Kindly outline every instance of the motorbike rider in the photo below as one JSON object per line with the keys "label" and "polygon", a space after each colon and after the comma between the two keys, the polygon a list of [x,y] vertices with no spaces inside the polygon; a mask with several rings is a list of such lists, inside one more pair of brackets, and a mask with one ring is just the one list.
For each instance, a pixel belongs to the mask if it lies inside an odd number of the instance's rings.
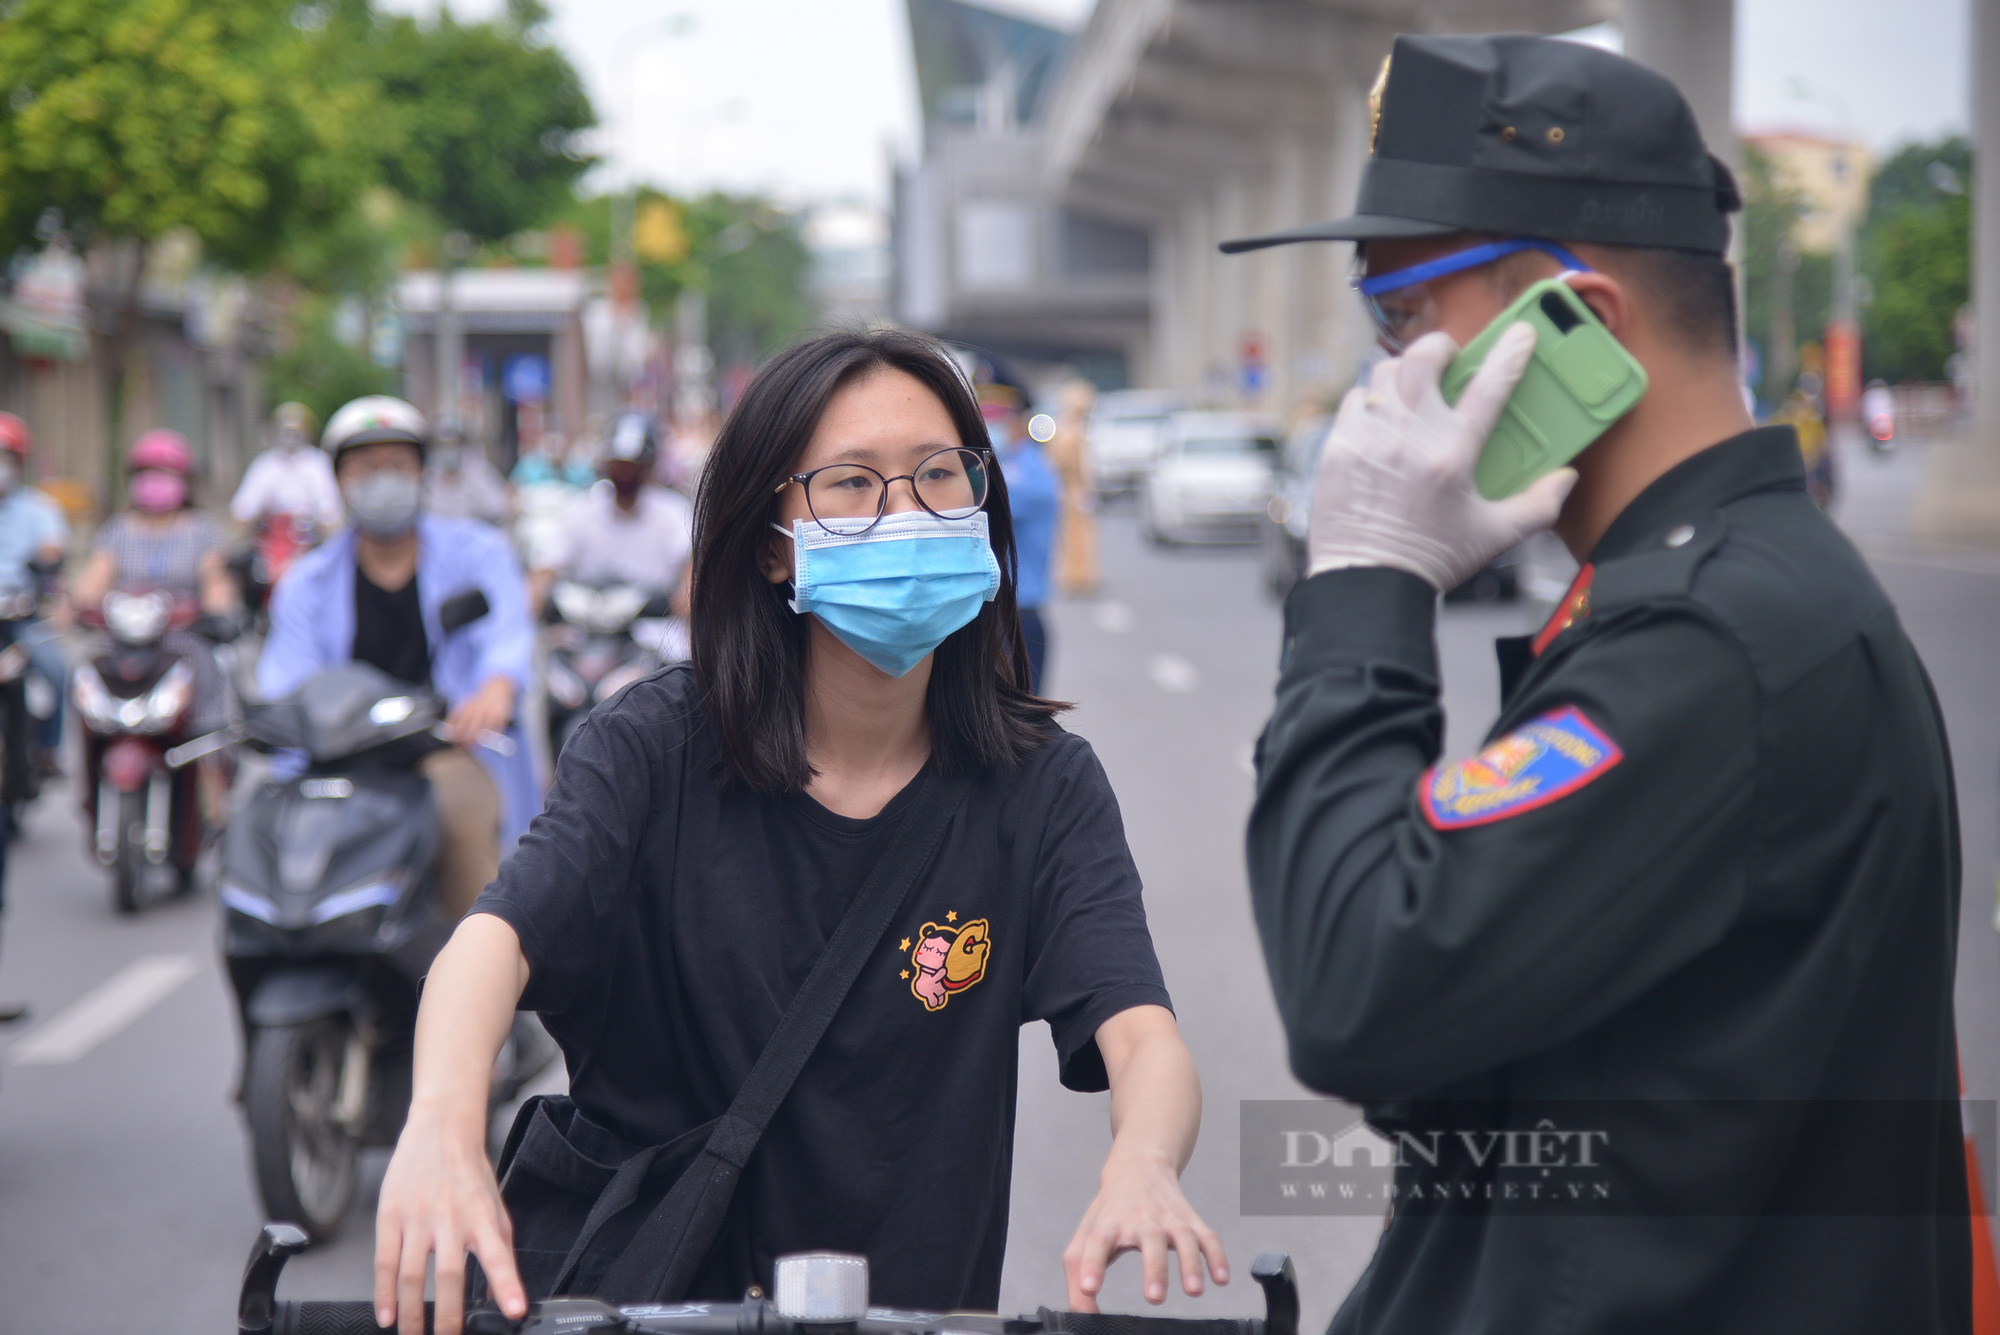
{"label": "motorbike rider", "polygon": [[[69,526],[60,508],[44,493],[26,483],[32,440],[27,424],[15,414],[0,412],[0,593],[19,593],[34,588],[36,563],[48,571],[59,568],[66,555],[70,537]],[[17,637],[29,652],[29,671],[42,678],[53,691],[57,706],[41,727],[42,766],[46,773],[57,773],[68,671],[54,628],[39,619],[21,628]]]}
{"label": "motorbike rider", "polygon": [[507,482],[476,445],[468,445],[458,424],[448,419],[438,425],[424,464],[424,508],[435,516],[477,519],[496,526],[505,524],[509,516],[510,500]]}
{"label": "motorbike rider", "polygon": [[[97,531],[92,552],[72,587],[72,599],[80,609],[96,609],[109,591],[166,591],[179,602],[193,602],[204,614],[233,621],[241,610],[236,587],[226,568],[227,548],[223,530],[213,517],[195,505],[192,488],[193,454],[184,435],[169,429],[154,429],[137,436],[126,458],[130,506],[112,515]],[[190,725],[197,734],[219,729],[227,722],[229,688],[209,640],[188,630],[168,630],[161,645],[191,662],[196,679]],[[212,821],[219,821],[226,810],[228,775],[221,754],[199,761],[204,804]]]}
{"label": "motorbike rider", "polygon": [[309,525],[314,540],[341,526],[343,514],[339,491],[325,455],[313,447],[314,418],[310,409],[300,402],[286,402],[274,410],[272,444],[252,460],[229,506],[232,518],[249,527],[285,516]]}
{"label": "motorbike rider", "polygon": [[[355,661],[368,662],[397,679],[437,689],[449,707],[447,728],[457,745],[439,750],[422,762],[436,798],[441,831],[441,896],[448,910],[462,913],[497,871],[499,858],[539,808],[540,798],[529,751],[514,720],[516,707],[529,682],[533,638],[518,561],[500,531],[476,521],[424,512],[422,478],[429,433],[423,414],[401,399],[372,395],[350,402],[330,417],[322,442],[339,483],[350,525],[295,563],[273,591],[271,630],[256,672],[260,692],[269,700],[288,695],[319,669]],[[476,589],[486,596],[488,614],[446,637],[440,630],[439,609],[448,599]],[[511,736],[514,753],[505,756],[477,743],[488,732]]]}
{"label": "motorbike rider", "polygon": [[[0,591],[16,593],[33,587],[32,562],[52,567],[61,563],[69,540],[68,525],[61,512],[43,493],[25,484],[32,437],[25,422],[15,414],[0,412]],[[56,694],[57,708],[43,726],[43,765],[53,767],[60,737],[67,666],[47,624],[38,620],[21,628],[18,640],[29,649],[29,671],[43,677]],[[0,1024],[26,1018],[29,1009],[22,1003],[0,1001]],[[0,836],[0,930],[4,930],[6,838]],[[6,819],[4,808],[0,808],[0,819]]]}
{"label": "motorbike rider", "polygon": [[637,411],[624,413],[615,422],[599,468],[603,479],[566,515],[562,530],[533,579],[533,604],[538,613],[558,576],[586,582],[623,582],[671,595],[673,614],[685,618],[688,612],[688,587],[692,541],[692,507],[683,495],[653,482],[660,447],[659,429],[651,415]]}

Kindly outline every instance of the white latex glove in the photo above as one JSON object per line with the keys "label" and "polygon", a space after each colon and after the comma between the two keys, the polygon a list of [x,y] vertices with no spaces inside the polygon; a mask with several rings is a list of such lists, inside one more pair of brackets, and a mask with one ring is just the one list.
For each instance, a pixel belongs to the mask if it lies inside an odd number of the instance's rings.
{"label": "white latex glove", "polygon": [[1416,574],[1441,592],[1455,587],[1523,538],[1552,525],[1577,476],[1572,468],[1557,469],[1510,498],[1492,502],[1479,495],[1472,478],[1479,455],[1532,354],[1536,339],[1532,327],[1520,322],[1505,332],[1453,408],[1443,400],[1439,381],[1460,348],[1448,335],[1437,331],[1420,338],[1401,356],[1378,364],[1366,389],[1357,387],[1346,395],[1324,448],[1315,487],[1308,539],[1309,573],[1356,566],[1384,566]]}

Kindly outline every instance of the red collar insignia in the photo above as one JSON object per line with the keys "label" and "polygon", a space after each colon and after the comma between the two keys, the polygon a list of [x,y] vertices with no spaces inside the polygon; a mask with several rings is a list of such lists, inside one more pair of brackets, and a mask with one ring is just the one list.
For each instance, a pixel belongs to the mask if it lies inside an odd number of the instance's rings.
{"label": "red collar insignia", "polygon": [[1594,573],[1594,564],[1585,564],[1581,568],[1544,627],[1537,633],[1531,644],[1531,653],[1538,658],[1558,636],[1590,612],[1590,594]]}

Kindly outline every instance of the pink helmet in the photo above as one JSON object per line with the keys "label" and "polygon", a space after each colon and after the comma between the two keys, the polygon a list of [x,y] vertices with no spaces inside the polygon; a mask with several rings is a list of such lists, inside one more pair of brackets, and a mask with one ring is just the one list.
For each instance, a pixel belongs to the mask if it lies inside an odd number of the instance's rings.
{"label": "pink helmet", "polygon": [[143,432],[133,443],[126,460],[127,471],[155,469],[171,472],[186,478],[193,470],[193,456],[185,437],[180,432],[162,428]]}

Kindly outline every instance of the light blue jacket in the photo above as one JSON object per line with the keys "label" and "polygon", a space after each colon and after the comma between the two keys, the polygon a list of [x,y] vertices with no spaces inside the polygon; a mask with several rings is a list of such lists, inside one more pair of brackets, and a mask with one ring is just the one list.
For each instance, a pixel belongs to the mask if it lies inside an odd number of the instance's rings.
{"label": "light blue jacket", "polygon": [[[449,704],[455,704],[496,674],[516,683],[517,699],[525,702],[530,683],[534,638],[521,567],[512,547],[498,530],[480,521],[424,514],[419,516],[417,580],[421,613],[433,655],[432,683]],[[270,604],[271,629],[257,666],[258,689],[267,700],[285,697],[319,669],[351,662],[355,627],[355,537],[350,527],[296,561],[273,589]],[[502,800],[502,849],[508,849],[541,807],[541,795],[528,745],[517,722],[508,732],[517,745],[514,756],[504,758],[485,748],[472,748],[494,779]],[[490,609],[486,616],[443,637],[439,622],[440,606],[451,598],[476,588],[484,592]]]}

